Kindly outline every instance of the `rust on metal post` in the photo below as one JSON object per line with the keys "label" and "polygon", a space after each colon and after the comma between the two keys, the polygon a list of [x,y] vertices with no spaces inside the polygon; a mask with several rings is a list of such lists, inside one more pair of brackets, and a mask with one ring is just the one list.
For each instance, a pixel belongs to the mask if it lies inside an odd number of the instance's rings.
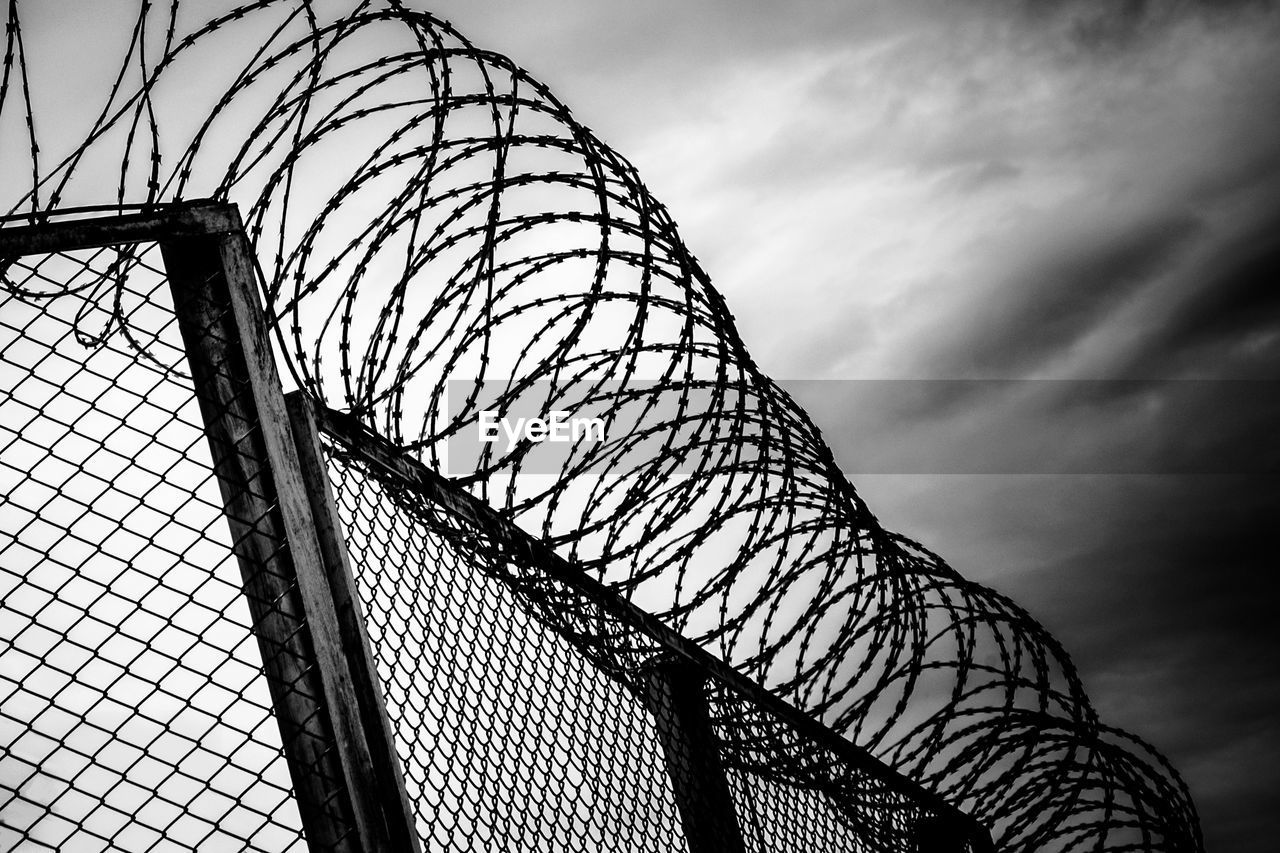
{"label": "rust on metal post", "polygon": [[251,250],[234,208],[225,205],[217,220],[227,229],[208,235],[184,233],[161,237],[161,246],[233,542],[309,845],[315,850],[392,851],[411,849],[388,823],[372,777],[374,767],[342,641],[324,559],[260,305]]}
{"label": "rust on metal post", "polygon": [[401,851],[420,851],[420,844],[415,828],[414,811],[405,789],[400,760],[396,753],[393,730],[388,716],[372,649],[365,628],[366,622],[351,566],[334,495],[329,481],[312,401],[302,392],[293,392],[285,397],[303,477],[328,578],[330,593],[337,615],[342,647],[352,679],[357,710],[368,744],[371,761],[369,786],[365,794],[370,800],[369,808],[380,810],[388,839]]}
{"label": "rust on metal post", "polygon": [[647,672],[647,705],[654,716],[681,822],[690,853],[742,853],[744,846],[732,796],[718,750],[718,741],[710,718],[706,687],[706,674],[688,662],[666,662]]}

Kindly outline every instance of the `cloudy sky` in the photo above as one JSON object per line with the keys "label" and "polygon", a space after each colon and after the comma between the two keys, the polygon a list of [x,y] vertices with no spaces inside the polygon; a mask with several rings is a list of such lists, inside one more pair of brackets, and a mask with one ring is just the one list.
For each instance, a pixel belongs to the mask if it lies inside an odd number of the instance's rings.
{"label": "cloudy sky", "polygon": [[[1280,3],[1170,0],[798,0],[770,3],[721,0],[412,0],[452,21],[471,41],[508,54],[548,84],[584,123],[636,165],[728,302],[757,361],[804,403],[881,521],[943,554],[962,573],[1012,595],[1055,633],[1073,655],[1104,719],[1143,736],[1174,760],[1197,798],[1210,851],[1269,852],[1280,829],[1280,638],[1272,622],[1280,455],[1280,212]],[[90,38],[79,61],[102,47]]]}
{"label": "cloudy sky", "polygon": [[636,164],[730,304],[748,345],[768,373],[793,385],[878,517],[944,555],[959,571],[1011,594],[1058,635],[1073,654],[1104,718],[1155,743],[1183,772],[1199,804],[1209,850],[1270,851],[1280,825],[1280,634],[1272,622],[1280,407],[1280,194],[1280,10],[1263,2],[1088,2],[801,0],[784,3],[562,0],[437,0],[427,4],[474,41],[507,53],[552,86],[582,121]]}

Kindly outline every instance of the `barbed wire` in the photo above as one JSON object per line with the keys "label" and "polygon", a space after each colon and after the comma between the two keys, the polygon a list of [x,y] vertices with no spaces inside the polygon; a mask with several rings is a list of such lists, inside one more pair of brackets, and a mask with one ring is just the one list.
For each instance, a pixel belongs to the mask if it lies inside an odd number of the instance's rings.
{"label": "barbed wire", "polygon": [[[113,195],[120,211],[206,196],[238,202],[258,253],[265,302],[293,380],[318,400],[347,411],[421,461],[460,475],[455,479],[582,567],[738,668],[991,826],[1001,851],[1199,851],[1203,847],[1194,804],[1176,771],[1148,744],[1099,722],[1066,651],[1009,598],[963,578],[927,548],[883,528],[858,495],[808,415],[751,360],[722,298],[630,163],[604,144],[543,85],[506,57],[474,46],[445,21],[394,0],[360,2],[338,15],[304,0],[262,0],[241,5],[141,3],[101,108],[83,129],[45,103],[54,83],[32,70],[59,57],[56,28],[36,25],[39,5],[8,0],[0,126],[8,217],[30,223]],[[542,416],[559,411],[598,412],[610,420],[607,441],[578,443],[560,457],[532,439],[465,452],[458,444],[488,409]],[[84,344],[130,329],[130,307],[116,298],[113,327],[82,334]],[[122,255],[113,275],[126,276],[131,261]]]}

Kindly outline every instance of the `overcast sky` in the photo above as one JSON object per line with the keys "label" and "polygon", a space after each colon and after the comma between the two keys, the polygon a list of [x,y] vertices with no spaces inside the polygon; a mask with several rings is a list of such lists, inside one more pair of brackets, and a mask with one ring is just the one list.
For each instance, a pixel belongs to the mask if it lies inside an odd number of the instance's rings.
{"label": "overcast sky", "polygon": [[822,382],[794,386],[871,507],[886,524],[926,543],[965,574],[1013,595],[1065,642],[1105,719],[1143,736],[1172,758],[1197,798],[1210,851],[1270,851],[1280,825],[1280,642],[1273,620],[1280,396],[1271,390],[1280,373],[1280,14],[1272,3],[807,0],[787,3],[561,0],[440,0],[428,5],[477,43],[506,52],[549,84],[583,122],[636,164],[726,298],[757,361],[777,379],[1060,380],[940,383]]}
{"label": "overcast sky", "polygon": [[720,0],[412,0],[450,20],[477,45],[507,53],[545,82],[603,139],[636,165],[728,302],[748,346],[766,372],[791,384],[869,504],[886,525],[926,544],[966,575],[1010,594],[1057,635],[1074,657],[1104,720],[1142,736],[1168,755],[1192,786],[1211,851],[1270,851],[1280,830],[1280,637],[1273,623],[1280,421],[1280,183],[1280,9],[1267,2],[800,0],[770,3]]}

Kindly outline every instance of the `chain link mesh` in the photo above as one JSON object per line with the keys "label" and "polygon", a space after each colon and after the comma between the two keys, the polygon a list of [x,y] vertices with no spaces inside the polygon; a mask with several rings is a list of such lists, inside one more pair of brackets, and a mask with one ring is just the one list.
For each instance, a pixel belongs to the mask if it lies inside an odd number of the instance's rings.
{"label": "chain link mesh", "polygon": [[357,462],[331,455],[333,482],[361,597],[421,837],[432,850],[684,850],[653,722],[643,707],[560,636],[547,630],[523,605],[517,592],[494,575],[504,570],[491,559],[484,568],[473,563],[484,552],[479,533],[424,499],[376,479]]}
{"label": "chain link mesh", "polygon": [[168,285],[154,244],[33,256],[7,262],[0,303],[0,850],[304,850],[298,815],[235,557],[182,341],[178,335]]}
{"label": "chain link mesh", "polygon": [[[419,830],[427,848],[443,850],[682,850],[701,833],[710,849],[763,851],[888,850],[967,850],[963,829],[951,828],[942,847],[920,846],[926,824],[944,817],[849,762],[836,750],[806,736],[697,666],[678,662],[661,635],[612,593],[585,579],[566,578],[521,545],[521,533],[482,526],[345,442],[331,437],[324,441],[333,487]],[[681,678],[695,684],[707,727],[678,709]],[[716,799],[716,775],[722,775],[727,803]]]}

